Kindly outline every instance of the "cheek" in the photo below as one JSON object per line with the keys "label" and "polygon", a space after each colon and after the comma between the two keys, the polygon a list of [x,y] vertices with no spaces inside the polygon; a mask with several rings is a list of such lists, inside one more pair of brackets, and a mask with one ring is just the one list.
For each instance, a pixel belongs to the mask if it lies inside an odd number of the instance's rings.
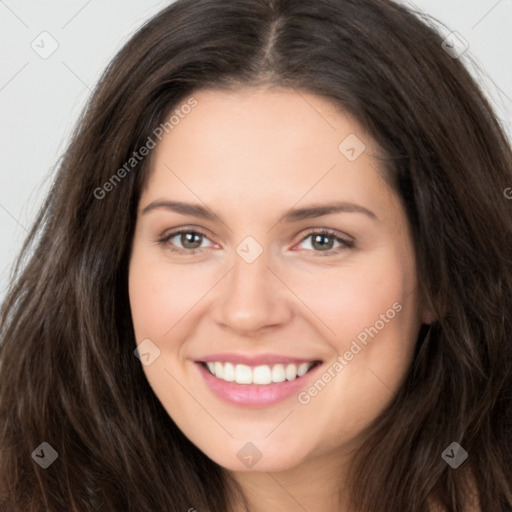
{"label": "cheek", "polygon": [[[397,309],[404,309],[411,296],[409,289],[414,281],[412,273],[392,253],[382,251],[358,260],[357,264],[346,264],[335,267],[319,268],[314,274],[300,275],[289,270],[285,279],[305,304],[317,317],[316,323],[339,352],[347,350],[351,340],[356,338],[360,333],[363,340],[365,329],[377,323],[379,330],[382,326],[381,314],[385,316],[385,320],[394,319],[397,315]],[[385,322],[386,326],[392,323]]]}
{"label": "cheek", "polygon": [[[325,376],[332,384],[328,384],[330,399],[338,403],[357,403],[361,414],[358,418],[364,422],[381,410],[398,388],[411,362],[412,354],[419,329],[417,297],[415,291],[415,275],[412,258],[401,258],[400,251],[383,250],[363,259],[359,259],[357,264],[327,269],[316,273],[314,278],[302,282],[295,280],[294,289],[317,318],[315,323],[333,350],[332,366],[341,357],[342,371],[339,365],[330,371],[337,377]],[[318,399],[317,406],[323,401]],[[346,410],[342,414],[346,418]]]}
{"label": "cheek", "polygon": [[143,249],[139,250],[135,249],[130,263],[129,282],[129,290],[130,304],[137,342],[146,337],[162,339],[168,334],[207,293],[215,283],[215,275],[212,275],[212,269],[199,265],[192,268],[192,266],[171,264],[162,257],[146,254]]}
{"label": "cheek", "polygon": [[[327,375],[328,385],[310,403],[312,417],[324,418],[325,422],[333,426],[332,436],[350,435],[367,427],[392,399],[401,384],[410,365],[419,328],[413,259],[401,259],[399,251],[375,254],[360,265],[333,270],[331,274],[317,275],[315,281],[317,292],[310,294],[308,305],[333,332],[326,336],[338,357],[334,356],[331,366],[331,375]],[[324,409],[327,403],[338,403],[336,410]],[[307,295],[307,288],[302,288],[303,297]],[[336,361],[342,365],[333,368]],[[319,382],[318,389],[323,389],[323,385]],[[315,395],[315,389],[310,392]]]}
{"label": "cheek", "polygon": [[131,257],[129,275],[129,294],[131,311],[137,345],[148,338],[160,351],[157,357],[149,364],[142,367],[148,381],[155,394],[176,421],[181,424],[181,419],[201,413],[196,407],[195,403],[179,384],[184,376],[181,372],[190,370],[190,362],[183,368],[183,353],[181,340],[185,341],[193,334],[194,328],[193,315],[187,315],[209,289],[206,272],[196,272],[190,267],[175,265],[171,266],[166,260],[141,246],[135,246]]}

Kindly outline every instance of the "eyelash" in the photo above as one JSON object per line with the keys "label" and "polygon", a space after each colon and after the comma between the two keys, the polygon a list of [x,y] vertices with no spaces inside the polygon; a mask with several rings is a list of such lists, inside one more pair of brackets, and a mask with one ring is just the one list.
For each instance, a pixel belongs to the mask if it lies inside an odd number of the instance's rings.
{"label": "eyelash", "polygon": [[[299,242],[299,244],[304,242],[308,238],[313,235],[318,235],[330,237],[334,239],[334,241],[338,242],[343,246],[336,249],[331,249],[324,251],[313,251],[318,256],[330,256],[338,253],[340,249],[350,249],[355,247],[354,241],[347,238],[340,237],[337,232],[326,228],[321,229],[312,230],[305,234]],[[156,240],[156,242],[163,246],[170,251],[188,255],[193,255],[201,251],[206,248],[186,249],[176,248],[169,245],[169,241],[173,238],[183,233],[200,235],[206,238],[209,238],[205,233],[197,229],[193,229],[181,228],[170,233]]]}

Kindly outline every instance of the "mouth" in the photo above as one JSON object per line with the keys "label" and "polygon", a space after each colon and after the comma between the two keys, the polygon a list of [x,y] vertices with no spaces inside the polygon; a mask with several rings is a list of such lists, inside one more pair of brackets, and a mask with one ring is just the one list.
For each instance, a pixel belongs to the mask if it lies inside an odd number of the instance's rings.
{"label": "mouth", "polygon": [[324,363],[320,360],[292,360],[287,358],[280,361],[274,357],[272,362],[267,359],[268,364],[256,364],[255,360],[249,361],[246,357],[244,362],[238,362],[245,358],[229,357],[229,361],[220,361],[213,357],[208,361],[196,361],[196,365],[208,389],[219,398],[233,405],[254,408],[268,407],[298,395],[301,389],[305,388],[312,379],[318,368]]}
{"label": "mouth", "polygon": [[322,361],[316,360],[312,361],[299,363],[281,363],[265,365],[251,366],[245,364],[216,361],[200,363],[209,373],[217,378],[226,382],[232,382],[243,385],[257,385],[262,386],[280,383],[294,381],[298,379],[322,363]]}

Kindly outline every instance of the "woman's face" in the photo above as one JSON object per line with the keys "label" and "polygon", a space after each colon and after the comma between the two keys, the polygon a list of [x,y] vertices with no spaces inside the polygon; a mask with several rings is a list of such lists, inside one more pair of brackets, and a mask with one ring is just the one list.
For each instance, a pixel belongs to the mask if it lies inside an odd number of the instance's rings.
{"label": "woman's face", "polygon": [[151,176],[140,201],[129,274],[129,292],[136,339],[147,379],[159,400],[185,435],[211,459],[230,470],[281,471],[315,459],[338,460],[362,443],[366,429],[389,404],[408,370],[421,321],[429,314],[422,310],[418,296],[414,253],[406,215],[398,198],[379,174],[378,147],[355,121],[318,96],[286,89],[246,89],[231,92],[202,90],[193,95],[198,104],[181,112],[155,149]]}

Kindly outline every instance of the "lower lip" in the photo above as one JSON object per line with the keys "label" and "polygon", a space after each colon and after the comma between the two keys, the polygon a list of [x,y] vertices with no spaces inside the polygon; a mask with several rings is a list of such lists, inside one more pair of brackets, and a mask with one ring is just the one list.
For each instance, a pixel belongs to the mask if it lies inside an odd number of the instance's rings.
{"label": "lower lip", "polygon": [[272,405],[285,400],[296,394],[305,386],[306,382],[309,378],[321,365],[319,364],[302,376],[292,381],[287,381],[267,385],[239,384],[235,382],[228,382],[218,378],[213,375],[200,363],[196,363],[208,387],[219,397],[235,405],[250,407],[263,407]]}

